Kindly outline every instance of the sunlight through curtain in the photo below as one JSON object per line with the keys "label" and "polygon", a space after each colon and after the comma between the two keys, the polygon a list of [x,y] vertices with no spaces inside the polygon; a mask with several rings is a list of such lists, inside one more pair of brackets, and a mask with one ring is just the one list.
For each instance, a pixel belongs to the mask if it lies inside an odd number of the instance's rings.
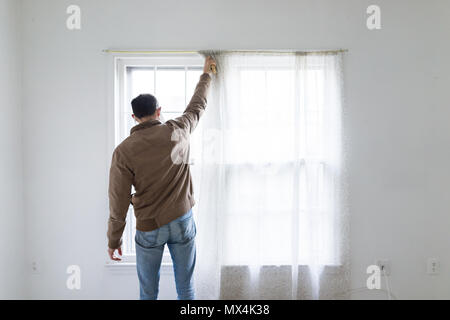
{"label": "sunlight through curtain", "polygon": [[195,279],[197,299],[308,299],[331,298],[348,289],[348,228],[341,126],[342,110],[342,57],[340,53],[312,54],[299,53],[285,54],[215,52],[218,70],[214,78],[206,112],[202,121],[202,159],[198,162],[201,182],[195,186],[199,201],[196,213],[197,229],[197,261]]}

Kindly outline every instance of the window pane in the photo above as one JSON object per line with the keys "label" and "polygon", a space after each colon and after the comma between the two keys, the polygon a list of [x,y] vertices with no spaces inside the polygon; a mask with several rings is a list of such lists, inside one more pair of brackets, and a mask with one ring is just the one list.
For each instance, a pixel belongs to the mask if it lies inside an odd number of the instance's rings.
{"label": "window pane", "polygon": [[162,114],[165,122],[166,121],[171,120],[181,115],[183,113],[179,112],[166,112],[165,113],[164,108],[162,108]]}
{"label": "window pane", "polygon": [[[248,69],[237,69],[235,82],[238,87],[239,99],[231,106],[232,110],[228,116],[230,125],[234,130],[227,133],[228,137],[226,146],[226,160],[230,163],[263,163],[267,162],[278,163],[294,159],[294,142],[295,138],[294,115],[294,72],[290,69],[272,69],[265,67]],[[272,117],[275,121],[267,121]]]}
{"label": "window pane", "polygon": [[[225,259],[224,263],[242,265],[251,264],[254,255],[245,253],[260,251],[263,264],[288,264],[291,258],[292,250],[290,242],[285,240],[291,238],[291,218],[295,197],[292,189],[295,175],[294,167],[289,165],[282,165],[271,167],[273,168],[250,165],[227,166],[226,180],[228,187],[225,197],[227,205],[225,217],[225,223],[234,226],[226,232],[224,246]],[[260,234],[259,238],[255,239],[254,235]],[[265,197],[268,193],[271,197]]]}
{"label": "window pane", "polygon": [[128,112],[123,113],[122,118],[123,116],[124,124],[124,131],[123,133],[124,137],[127,137],[130,133],[131,128],[135,126],[137,124],[133,118],[132,119],[131,107],[130,105],[130,111]]}
{"label": "window pane", "polygon": [[131,246],[131,250],[130,254],[135,254],[135,241],[134,241],[136,233],[136,221],[134,213],[134,210],[132,206],[130,206],[130,209],[128,214],[130,215],[130,224],[129,229],[131,229],[131,236],[129,240],[129,246]]}
{"label": "window pane", "polygon": [[190,103],[189,102],[192,97],[193,93],[202,73],[202,69],[191,69],[187,71],[186,78],[187,83],[186,84],[186,99],[187,99],[186,103]]}
{"label": "window pane", "polygon": [[241,124],[242,126],[253,127],[258,125],[263,127],[266,123],[266,117],[268,116],[268,112],[266,102],[266,98],[265,94],[268,90],[266,80],[266,72],[263,70],[243,70],[240,74],[240,105],[238,110],[240,114]]}
{"label": "window pane", "polygon": [[266,81],[265,102],[267,105],[267,110],[272,110],[276,112],[277,121],[268,122],[274,129],[279,127],[294,126],[294,90],[295,74],[293,70],[278,69],[272,70],[266,70]]}
{"label": "window pane", "polygon": [[184,68],[158,68],[156,72],[156,96],[159,102],[161,107],[168,112],[182,112],[185,107],[185,72]]}
{"label": "window pane", "polygon": [[141,94],[149,93],[154,95],[154,73],[153,68],[131,68],[130,84],[130,100]]}

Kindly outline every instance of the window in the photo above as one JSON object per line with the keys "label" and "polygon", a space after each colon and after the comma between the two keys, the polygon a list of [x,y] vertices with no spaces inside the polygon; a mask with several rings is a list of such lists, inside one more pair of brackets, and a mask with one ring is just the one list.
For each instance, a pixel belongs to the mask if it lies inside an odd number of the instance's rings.
{"label": "window", "polygon": [[[168,120],[180,116],[189,102],[202,72],[203,64],[203,59],[198,56],[158,56],[146,58],[134,58],[128,57],[116,58],[116,89],[115,124],[115,146],[121,143],[129,134],[132,127],[136,125],[132,117],[131,99],[143,93],[149,93],[156,96],[162,109],[163,120]],[[127,221],[123,237],[123,260],[130,262],[135,261],[135,245],[134,241],[135,231],[135,218],[132,205],[127,215]],[[194,165],[199,148],[199,141],[197,132],[201,131],[201,123],[191,137],[191,156],[190,163]],[[166,246],[163,258],[163,264],[171,264],[170,255]],[[196,171],[193,166],[191,174],[196,175]]]}
{"label": "window", "polygon": [[[335,194],[335,185],[339,180],[340,123],[339,119],[340,95],[337,63],[333,57],[323,56],[241,56],[226,58],[223,86],[215,88],[221,99],[216,100],[215,110],[222,110],[219,128],[212,118],[204,117],[191,137],[191,171],[195,182],[195,197],[203,195],[202,200],[207,208],[220,202],[223,253],[222,262],[227,265],[250,265],[256,262],[266,265],[290,265],[294,259],[304,265],[315,263],[326,265],[338,265],[340,261],[340,219]],[[115,111],[116,145],[129,135],[129,131],[134,125],[130,101],[140,93],[153,93],[159,100],[165,121],[179,116],[186,107],[202,72],[203,58],[196,56],[183,56],[177,55],[146,58],[116,58],[116,106]],[[216,198],[207,187],[199,185],[201,173],[200,152],[207,153],[220,145],[220,170],[224,173],[220,188],[221,199]],[[130,206],[123,242],[124,261],[135,260],[135,216]],[[213,137],[215,130],[220,132],[218,143],[208,137],[210,132]],[[167,248],[163,257],[163,264],[171,264]],[[202,126],[209,129],[203,135],[205,139],[201,146]]]}
{"label": "window", "polygon": [[[323,109],[322,93],[323,73],[320,67],[316,71],[312,68],[304,71],[306,80],[310,84],[304,94],[308,98],[303,102],[299,102],[300,96],[296,96],[296,75],[294,67],[277,66],[277,60],[268,65],[237,66],[228,74],[232,79],[236,90],[229,89],[234,95],[232,104],[227,104],[229,130],[224,147],[226,180],[225,202],[227,207],[226,222],[235,228],[227,228],[224,263],[228,265],[251,265],[256,255],[248,253],[254,252],[256,247],[262,252],[259,258],[263,265],[289,265],[292,260],[293,245],[290,241],[294,236],[292,225],[298,224],[298,251],[299,263],[308,264],[309,243],[307,228],[311,210],[315,211],[318,222],[325,228],[329,227],[331,219],[327,216],[326,203],[322,197],[326,180],[324,176],[327,164],[323,156]],[[333,264],[335,260],[332,256],[326,256],[326,264]],[[317,192],[307,192],[307,188],[317,188]],[[306,208],[304,204],[313,203],[314,208]],[[306,174],[310,181],[307,187]],[[300,139],[309,139],[306,143]],[[256,235],[258,241],[254,241]]]}
{"label": "window", "polygon": [[[334,200],[334,180],[339,175],[338,156],[339,145],[338,114],[339,101],[336,71],[334,67],[334,57],[324,56],[228,54],[221,58],[221,86],[217,86],[211,94],[221,97],[213,108],[221,113],[221,122],[216,127],[222,132],[216,144],[222,146],[215,163],[220,169],[220,197],[214,198],[212,194],[202,197],[202,201],[210,202],[213,209],[215,203],[220,203],[220,228],[224,230],[220,240],[222,252],[221,263],[225,265],[289,265],[296,263],[303,265],[339,265],[339,243],[338,228],[339,218]],[[208,148],[206,141],[202,148]]]}

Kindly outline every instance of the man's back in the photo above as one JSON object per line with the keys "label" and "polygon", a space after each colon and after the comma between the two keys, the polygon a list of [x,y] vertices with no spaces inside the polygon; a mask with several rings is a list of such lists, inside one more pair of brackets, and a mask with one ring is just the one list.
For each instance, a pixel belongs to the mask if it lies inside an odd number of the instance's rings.
{"label": "man's back", "polygon": [[[171,153],[174,148],[184,148],[183,152],[188,152],[189,145],[183,141],[172,139],[175,130],[180,130],[173,126],[171,122],[164,124],[157,120],[153,120],[138,125],[133,128],[130,136],[121,144],[121,149],[127,158],[127,162],[134,172],[133,181],[136,192],[131,199],[137,219],[137,229],[143,231],[149,231],[167,223],[186,212],[194,205],[191,178],[188,163],[175,163]],[[179,147],[180,143],[185,145]]]}
{"label": "man's back", "polygon": [[[133,204],[136,217],[136,228],[141,231],[150,231],[158,228],[181,216],[192,208],[194,204],[193,189],[189,166],[187,162],[189,151],[189,135],[195,128],[206,106],[206,97],[211,78],[208,73],[204,73],[201,77],[191,101],[182,116],[162,124],[159,120],[150,120],[139,124],[132,128],[130,136],[121,143],[114,151],[110,173],[109,195],[110,201],[110,217],[108,225],[109,248],[118,248],[125,224],[125,220],[129,205]],[[131,184],[135,187],[136,193],[131,197]]]}

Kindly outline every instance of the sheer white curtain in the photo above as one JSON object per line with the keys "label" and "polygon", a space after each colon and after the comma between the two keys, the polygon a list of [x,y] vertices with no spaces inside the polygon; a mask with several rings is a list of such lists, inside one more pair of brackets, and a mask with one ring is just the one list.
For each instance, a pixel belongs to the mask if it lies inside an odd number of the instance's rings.
{"label": "sheer white curtain", "polygon": [[218,64],[218,74],[214,76],[207,112],[202,120],[203,147],[200,168],[200,186],[197,182],[198,206],[196,211],[197,233],[197,261],[195,278],[197,297],[204,299],[303,299],[332,298],[348,288],[348,232],[345,202],[344,163],[342,159],[341,113],[342,103],[341,90],[342,84],[341,53],[307,54],[219,53],[214,54]]}

